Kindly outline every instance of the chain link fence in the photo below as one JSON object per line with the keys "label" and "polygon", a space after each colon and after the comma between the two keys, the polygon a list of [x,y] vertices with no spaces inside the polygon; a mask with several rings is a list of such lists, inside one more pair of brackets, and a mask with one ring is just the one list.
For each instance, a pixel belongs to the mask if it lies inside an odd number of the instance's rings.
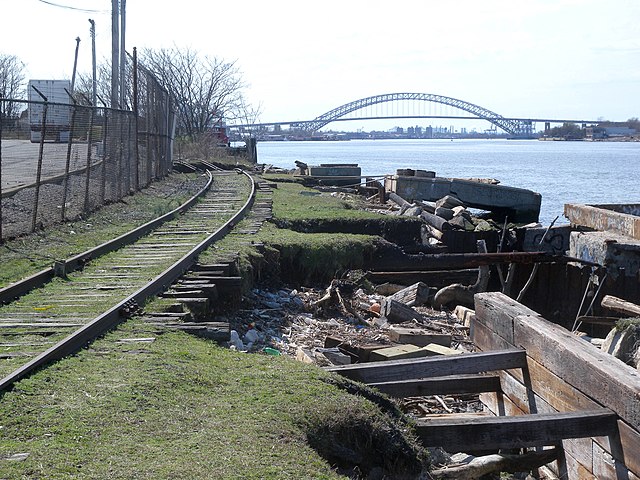
{"label": "chain link fence", "polygon": [[[0,242],[33,232],[48,225],[76,219],[108,203],[115,202],[171,172],[174,119],[170,96],[150,73],[141,68],[136,74],[132,97],[132,110],[123,110],[83,105],[68,95],[72,103],[39,102],[0,98],[0,177],[1,191],[0,214]],[[6,112],[18,112],[10,117]]]}

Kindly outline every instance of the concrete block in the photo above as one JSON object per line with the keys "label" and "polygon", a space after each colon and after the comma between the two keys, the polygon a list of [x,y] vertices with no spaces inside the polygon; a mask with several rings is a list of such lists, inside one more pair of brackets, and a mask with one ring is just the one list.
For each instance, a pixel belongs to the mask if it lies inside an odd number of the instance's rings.
{"label": "concrete block", "polygon": [[451,344],[452,337],[448,334],[438,334],[419,329],[393,326],[389,329],[389,339],[393,342],[403,344],[409,344],[421,347],[434,343],[449,347]]}
{"label": "concrete block", "polygon": [[570,225],[561,225],[550,228],[542,244],[541,241],[547,231],[547,227],[531,228],[526,228],[523,242],[523,251],[544,251],[553,254],[564,254],[569,250],[570,236],[572,229]]}
{"label": "concrete block", "polygon": [[610,274],[615,277],[618,271],[622,268],[626,276],[636,276],[640,270],[640,241],[612,232],[572,232],[570,236],[569,256],[601,264],[609,268]]}

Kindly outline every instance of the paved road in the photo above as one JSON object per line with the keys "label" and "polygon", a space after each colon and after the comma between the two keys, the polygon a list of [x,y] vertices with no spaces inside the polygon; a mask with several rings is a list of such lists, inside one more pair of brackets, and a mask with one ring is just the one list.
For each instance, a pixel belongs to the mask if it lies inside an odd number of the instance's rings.
{"label": "paved road", "polygon": [[[40,145],[26,140],[3,140],[0,147],[2,151],[2,182],[1,187],[2,191],[35,182],[37,171],[37,166]],[[68,148],[67,144],[55,143],[45,143],[43,151],[42,178],[52,177],[64,173]],[[71,170],[81,168],[86,165],[87,151],[87,146],[82,144],[74,144],[72,148],[70,166]]]}

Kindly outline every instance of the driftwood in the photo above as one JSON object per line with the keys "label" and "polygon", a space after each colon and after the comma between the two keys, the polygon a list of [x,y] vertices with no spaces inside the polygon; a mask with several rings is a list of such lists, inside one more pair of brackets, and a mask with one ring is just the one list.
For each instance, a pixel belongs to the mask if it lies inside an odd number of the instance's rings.
{"label": "driftwood", "polygon": [[606,295],[601,302],[602,307],[608,308],[608,309],[622,313],[629,316],[640,316],[640,305],[635,304],[624,300],[614,296]]}
{"label": "driftwood", "polygon": [[313,303],[312,306],[317,310],[326,310],[334,306],[338,308],[343,315],[355,317],[360,323],[367,323],[365,319],[345,302],[342,296],[340,289],[342,285],[340,281],[334,279],[325,291],[325,295],[321,298]]}
{"label": "driftwood", "polygon": [[467,463],[462,465],[456,465],[438,469],[430,472],[431,478],[442,480],[450,479],[463,480],[470,480],[479,478],[487,474],[495,472],[507,472],[512,473],[529,471],[540,467],[557,459],[558,454],[557,449],[553,448],[547,450],[531,452],[520,455],[514,455],[496,454],[480,457],[476,457]]}
{"label": "driftwood", "polygon": [[418,282],[397,292],[390,296],[387,300],[395,300],[404,304],[410,307],[423,305],[427,302],[429,295],[429,288],[424,282]]}
{"label": "driftwood", "polygon": [[411,203],[410,203],[395,193],[393,192],[389,192],[389,199],[391,200],[399,206],[403,208],[407,208],[411,206]]}
{"label": "driftwood", "polygon": [[423,322],[428,322],[428,319],[423,315],[416,311],[411,307],[404,304],[396,300],[389,298],[383,303],[381,311],[381,315],[386,318],[389,323],[402,323],[409,322],[416,320]]}
{"label": "driftwood", "polygon": [[451,229],[451,227],[447,221],[439,216],[428,212],[423,211],[420,216],[426,223],[438,231],[443,232]]}
{"label": "driftwood", "polygon": [[[438,309],[451,304],[456,304],[466,306],[472,308],[474,304],[474,297],[475,293],[486,292],[490,275],[490,271],[488,266],[484,265],[479,267],[479,272],[477,280],[473,285],[466,286],[459,283],[450,285],[439,290],[434,297],[433,302],[433,307]],[[486,242],[480,239],[477,243],[479,253],[487,253]]]}

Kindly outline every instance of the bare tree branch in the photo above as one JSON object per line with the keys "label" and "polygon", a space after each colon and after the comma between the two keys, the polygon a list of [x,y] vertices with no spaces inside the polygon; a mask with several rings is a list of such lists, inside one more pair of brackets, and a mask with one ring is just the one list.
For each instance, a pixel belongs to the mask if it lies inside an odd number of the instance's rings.
{"label": "bare tree branch", "polygon": [[227,62],[214,57],[202,56],[194,49],[174,47],[174,48],[157,50],[145,50],[142,55],[143,61],[175,99],[178,112],[178,127],[182,133],[193,139],[204,133],[213,126],[226,121],[242,118],[252,111],[246,104],[243,93],[246,86],[239,71],[234,62]]}
{"label": "bare tree branch", "polygon": [[24,87],[25,83],[25,65],[17,56],[0,54],[0,98],[8,100],[0,102],[0,121],[8,119],[15,119],[19,115],[21,107],[19,102],[14,102],[10,100],[17,100],[24,99],[25,95],[25,91]]}

